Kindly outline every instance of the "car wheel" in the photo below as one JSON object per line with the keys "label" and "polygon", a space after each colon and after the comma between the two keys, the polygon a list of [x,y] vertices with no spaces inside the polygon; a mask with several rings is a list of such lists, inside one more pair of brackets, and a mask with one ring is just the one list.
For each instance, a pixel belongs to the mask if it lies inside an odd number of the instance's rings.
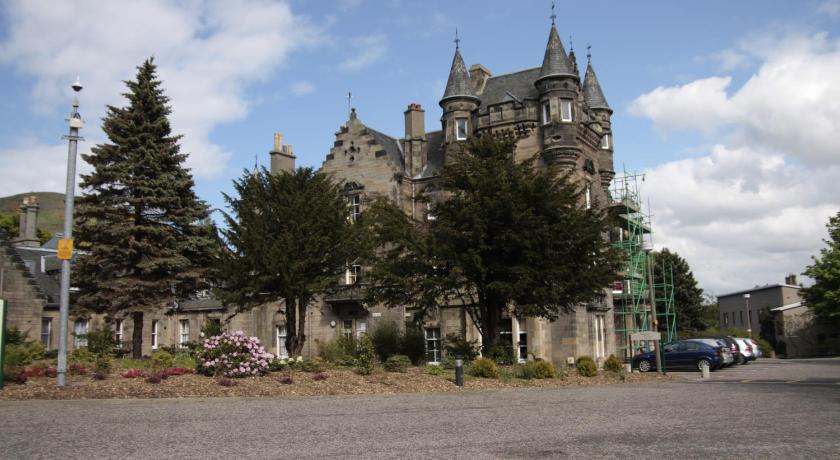
{"label": "car wheel", "polygon": [[748,362],[746,358],[743,354],[739,354],[739,364],[744,365]]}
{"label": "car wheel", "polygon": [[702,372],[702,370],[704,363],[708,368],[710,372],[712,369],[711,361],[705,358],[701,358],[703,359],[698,360],[697,365],[698,370]]}
{"label": "car wheel", "polygon": [[652,367],[650,361],[646,360],[641,360],[638,365],[638,367],[639,371],[643,373],[648,372],[650,371]]}

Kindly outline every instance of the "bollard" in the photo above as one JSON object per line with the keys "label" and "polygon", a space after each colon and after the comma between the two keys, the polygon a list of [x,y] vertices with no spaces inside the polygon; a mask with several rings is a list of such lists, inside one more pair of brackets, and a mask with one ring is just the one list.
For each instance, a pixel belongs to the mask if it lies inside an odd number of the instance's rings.
{"label": "bollard", "polygon": [[628,374],[632,373],[633,369],[632,368],[632,364],[630,363],[625,363],[624,366],[625,373]]}
{"label": "bollard", "polygon": [[463,361],[459,356],[455,361],[455,382],[457,386],[462,387],[464,386],[464,376]]}
{"label": "bollard", "polygon": [[702,379],[709,379],[710,377],[710,372],[708,364],[704,361],[705,362],[702,362],[700,367]]}

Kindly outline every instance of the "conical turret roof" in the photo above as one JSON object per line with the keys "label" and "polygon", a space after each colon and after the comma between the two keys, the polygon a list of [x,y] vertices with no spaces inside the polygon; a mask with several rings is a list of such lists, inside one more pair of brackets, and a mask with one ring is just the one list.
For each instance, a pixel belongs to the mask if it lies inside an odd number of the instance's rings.
{"label": "conical turret roof", "polygon": [[470,80],[468,72],[458,47],[456,47],[455,53],[444,94],[441,100],[441,102],[451,98],[460,97],[466,97],[479,99],[475,94],[470,84]]}
{"label": "conical turret roof", "polygon": [[611,110],[606,100],[597,78],[591,62],[589,62],[587,68],[583,85],[585,103],[592,109],[604,109]]}
{"label": "conical turret roof", "polygon": [[544,56],[544,58],[538,80],[548,77],[555,76],[576,76],[572,70],[569,60],[556,28],[552,23],[549,37]]}

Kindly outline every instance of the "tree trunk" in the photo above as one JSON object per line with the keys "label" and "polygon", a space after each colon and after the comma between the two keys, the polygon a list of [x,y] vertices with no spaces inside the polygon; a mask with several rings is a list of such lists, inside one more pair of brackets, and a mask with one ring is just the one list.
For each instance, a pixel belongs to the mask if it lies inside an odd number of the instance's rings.
{"label": "tree trunk", "polygon": [[[298,330],[299,346],[298,355],[302,355],[302,351],[307,338],[305,331],[306,331],[306,320],[307,310],[309,302],[305,297],[298,298]],[[310,350],[311,353],[311,347]]]}
{"label": "tree trunk", "polygon": [[305,338],[304,330],[305,318],[305,307],[301,308],[302,301],[291,296],[286,299],[286,316],[287,320],[286,329],[287,337],[286,342],[288,351],[290,356],[301,356]]}
{"label": "tree trunk", "polygon": [[498,303],[492,296],[479,295],[479,309],[482,319],[482,349],[485,356],[488,356],[490,352],[494,351],[495,345],[498,338],[499,322],[502,307]]}
{"label": "tree trunk", "polygon": [[137,359],[142,359],[143,327],[143,312],[132,312],[133,331],[132,336],[132,358]]}

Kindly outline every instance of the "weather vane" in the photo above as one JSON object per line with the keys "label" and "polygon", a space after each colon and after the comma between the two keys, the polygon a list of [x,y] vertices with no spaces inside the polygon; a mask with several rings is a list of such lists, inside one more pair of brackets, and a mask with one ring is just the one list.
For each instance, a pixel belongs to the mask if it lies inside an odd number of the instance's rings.
{"label": "weather vane", "polygon": [[455,39],[454,41],[456,45],[456,49],[459,49],[459,45],[460,41],[458,32],[458,28],[456,26],[455,35]]}
{"label": "weather vane", "polygon": [[350,92],[348,92],[347,97],[348,115],[349,116],[352,111],[351,107],[352,93]]}
{"label": "weather vane", "polygon": [[587,44],[587,48],[586,46],[587,52],[587,57],[588,63],[591,63],[591,44]]}
{"label": "weather vane", "polygon": [[555,3],[553,0],[552,3],[551,9],[552,13],[550,17],[552,21],[552,25],[555,25],[556,16],[555,11]]}

